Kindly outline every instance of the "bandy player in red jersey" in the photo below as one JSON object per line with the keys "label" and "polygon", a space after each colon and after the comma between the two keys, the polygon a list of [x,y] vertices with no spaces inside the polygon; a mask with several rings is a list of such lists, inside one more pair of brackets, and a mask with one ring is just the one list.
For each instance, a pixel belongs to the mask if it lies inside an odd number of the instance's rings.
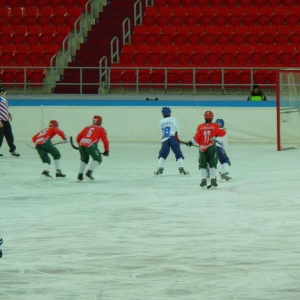
{"label": "bandy player in red jersey", "polygon": [[49,123],[49,127],[40,131],[32,137],[32,141],[35,143],[36,147],[35,147],[43,163],[44,170],[41,175],[49,178],[53,178],[49,173],[49,169],[51,161],[49,155],[49,154],[53,157],[56,169],[56,177],[66,177],[66,175],[61,173],[60,161],[61,155],[57,148],[52,144],[51,140],[55,135],[59,135],[67,143],[67,139],[63,131],[58,128],[60,126],[56,120],[51,120]]}
{"label": "bandy player in red jersey", "polygon": [[[219,127],[221,126],[216,123],[212,123],[214,115],[212,111],[206,111],[204,114],[205,123],[198,125],[197,130],[195,134],[193,139],[199,146],[199,165],[201,169],[202,180],[200,184],[201,187],[207,187],[207,181],[206,176],[207,172],[206,168],[209,167],[211,182],[208,188],[213,187],[217,187],[217,179],[216,174],[217,160],[216,151],[215,138],[218,136],[222,137],[227,133]],[[191,141],[186,144],[190,146],[194,143]]]}
{"label": "bandy player in red jersey", "polygon": [[83,129],[78,135],[76,139],[79,146],[80,158],[81,160],[79,170],[78,178],[77,178],[79,182],[83,180],[83,174],[86,167],[89,161],[89,157],[91,156],[93,160],[88,169],[85,175],[91,180],[95,180],[91,173],[96,169],[96,167],[102,163],[102,157],[100,152],[98,148],[98,143],[101,139],[105,150],[103,154],[105,156],[109,156],[109,142],[107,138],[107,134],[105,129],[101,126],[102,122],[102,117],[97,115],[93,116],[93,125],[88,126]]}

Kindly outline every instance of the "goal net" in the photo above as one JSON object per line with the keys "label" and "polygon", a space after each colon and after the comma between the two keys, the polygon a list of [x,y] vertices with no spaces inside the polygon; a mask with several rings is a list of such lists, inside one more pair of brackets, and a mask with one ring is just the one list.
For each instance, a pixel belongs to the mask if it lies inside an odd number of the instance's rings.
{"label": "goal net", "polygon": [[277,78],[277,98],[276,102],[277,118],[277,151],[291,149],[300,148],[300,69],[286,69],[284,70],[279,70]]}

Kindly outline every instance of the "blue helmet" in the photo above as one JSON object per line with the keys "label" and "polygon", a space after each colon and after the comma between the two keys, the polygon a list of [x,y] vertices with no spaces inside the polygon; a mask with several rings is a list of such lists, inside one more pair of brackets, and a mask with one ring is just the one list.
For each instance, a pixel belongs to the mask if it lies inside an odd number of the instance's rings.
{"label": "blue helmet", "polygon": [[224,120],[222,119],[218,119],[217,118],[216,123],[220,125],[221,128],[223,128],[225,123],[224,124]]}
{"label": "blue helmet", "polygon": [[162,111],[162,115],[165,117],[169,117],[171,114],[171,109],[168,107],[163,107],[161,111]]}

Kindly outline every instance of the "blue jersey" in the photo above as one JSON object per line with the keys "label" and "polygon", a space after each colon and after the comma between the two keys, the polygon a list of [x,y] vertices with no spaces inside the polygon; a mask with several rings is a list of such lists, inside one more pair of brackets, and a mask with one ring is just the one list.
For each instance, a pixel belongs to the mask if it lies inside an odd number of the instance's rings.
{"label": "blue jersey", "polygon": [[9,121],[9,107],[8,102],[5,97],[1,96],[0,97],[0,121]]}
{"label": "blue jersey", "polygon": [[172,136],[175,136],[175,133],[179,131],[179,125],[175,117],[166,117],[161,120],[159,124],[160,124],[162,136],[162,142],[166,141],[168,139]]}

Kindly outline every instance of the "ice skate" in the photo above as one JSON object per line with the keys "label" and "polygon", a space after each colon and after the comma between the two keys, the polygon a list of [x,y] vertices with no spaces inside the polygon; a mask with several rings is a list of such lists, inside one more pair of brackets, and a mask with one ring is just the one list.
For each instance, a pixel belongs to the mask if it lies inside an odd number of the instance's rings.
{"label": "ice skate", "polygon": [[77,181],[79,182],[83,181],[83,173],[79,173],[77,177]]}
{"label": "ice skate", "polygon": [[180,167],[179,170],[180,175],[189,175],[189,172],[187,171],[182,167]]}
{"label": "ice skate", "polygon": [[2,157],[4,155],[0,153],[0,157]]}
{"label": "ice skate", "polygon": [[163,173],[164,168],[158,168],[158,170],[154,172],[154,175],[162,175]]}
{"label": "ice skate", "polygon": [[61,170],[57,170],[56,175],[57,178],[62,178],[66,177],[66,175],[62,173],[61,174]]}
{"label": "ice skate", "polygon": [[52,179],[52,177],[49,173],[49,171],[43,171],[41,174],[41,176],[47,178]]}
{"label": "ice skate", "polygon": [[15,151],[14,151],[10,153],[12,154],[10,155],[17,157],[18,157],[21,155]]}
{"label": "ice skate", "polygon": [[222,174],[220,171],[220,173],[221,179],[225,181],[231,181],[232,179],[229,175],[228,177],[229,173],[227,172]]}
{"label": "ice skate", "polygon": [[92,171],[90,170],[88,170],[85,175],[86,175],[86,178],[87,176],[90,180],[94,180],[94,177],[92,175]]}
{"label": "ice skate", "polygon": [[216,179],[211,179],[211,184],[208,186],[207,187],[208,189],[215,188],[218,186],[217,181]]}
{"label": "ice skate", "polygon": [[205,187],[207,186],[207,179],[202,179],[201,184],[200,182],[200,187],[204,188]]}

